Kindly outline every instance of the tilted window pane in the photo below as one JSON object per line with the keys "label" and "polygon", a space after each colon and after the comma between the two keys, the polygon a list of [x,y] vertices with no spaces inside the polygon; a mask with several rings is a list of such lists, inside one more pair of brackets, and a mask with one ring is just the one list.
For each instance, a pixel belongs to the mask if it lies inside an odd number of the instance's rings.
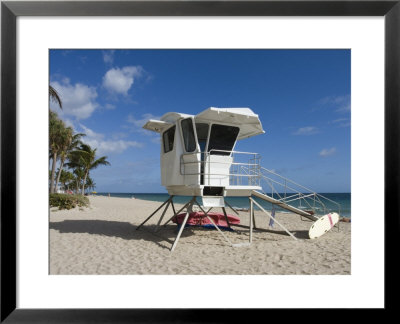
{"label": "tilted window pane", "polygon": [[163,133],[163,139],[164,149],[164,153],[166,153],[172,150],[173,150],[174,141],[175,131],[176,127],[174,126],[172,127]]}
{"label": "tilted window pane", "polygon": [[196,150],[196,143],[193,126],[192,119],[189,118],[184,120],[181,123],[182,130],[184,141],[185,148],[186,152],[192,152]]}
{"label": "tilted window pane", "polygon": [[198,141],[200,148],[201,152],[204,152],[207,141],[209,126],[208,124],[204,123],[196,123],[196,130]]}
{"label": "tilted window pane", "polygon": [[239,127],[221,125],[213,124],[211,128],[210,138],[208,147],[208,151],[214,150],[218,150],[229,151],[229,152],[222,152],[214,151],[209,154],[222,155],[229,155],[232,150],[239,132]]}

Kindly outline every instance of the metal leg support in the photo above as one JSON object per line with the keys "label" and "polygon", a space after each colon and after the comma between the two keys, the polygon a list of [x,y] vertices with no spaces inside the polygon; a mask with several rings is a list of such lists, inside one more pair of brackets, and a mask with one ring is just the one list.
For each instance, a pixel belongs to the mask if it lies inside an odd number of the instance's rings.
{"label": "metal leg support", "polygon": [[197,201],[196,199],[195,202],[210,221],[213,225],[225,239],[229,244],[229,245],[233,246],[232,242],[228,239],[225,235],[218,227],[214,222],[210,216],[208,216],[208,213],[204,211],[204,210]]}
{"label": "metal leg support", "polygon": [[184,205],[180,210],[177,211],[179,212],[174,212],[174,214],[167,222],[162,225],[165,226],[177,215],[189,205],[191,201],[190,201]]}
{"label": "metal leg support", "polygon": [[[271,220],[272,218],[272,217],[263,207],[250,197],[250,201],[257,205]],[[297,238],[288,230],[281,224],[275,219],[273,220],[282,228],[295,240],[297,240]],[[251,205],[251,210],[252,208],[252,203]]]}
{"label": "metal leg support", "polygon": [[228,218],[226,211],[224,207],[222,207],[223,212],[225,217],[225,219],[229,228],[231,228]]}
{"label": "metal leg support", "polygon": [[239,216],[239,214],[225,199],[225,203],[229,208],[230,206],[230,208],[235,214]]}
{"label": "metal leg support", "polygon": [[173,196],[171,196],[159,207],[147,218],[135,229],[137,230],[142,226],[152,217],[166,204],[168,203],[168,205],[171,200],[172,200]]}
{"label": "metal leg support", "polygon": [[189,217],[190,211],[194,203],[195,199],[195,197],[193,197],[189,204],[187,208],[186,214],[184,219],[179,230],[178,235],[177,235],[173,244],[170,251],[173,252],[173,251],[177,245],[177,244],[185,226],[187,221]]}
{"label": "metal leg support", "polygon": [[252,214],[253,222],[253,228],[256,229],[257,229],[255,220],[255,216],[254,207],[253,210]]}
{"label": "metal leg support", "polygon": [[171,198],[171,206],[173,210],[175,216],[176,212],[173,201]]}
{"label": "metal leg support", "polygon": [[252,241],[252,237],[253,223],[253,216],[254,210],[253,201],[250,196],[249,201],[250,199],[249,221],[249,242],[251,245]]}
{"label": "metal leg support", "polygon": [[166,206],[157,224],[155,230],[154,228],[154,232],[157,232],[159,228],[161,222],[166,212],[167,211],[170,204],[172,200],[166,205]]}

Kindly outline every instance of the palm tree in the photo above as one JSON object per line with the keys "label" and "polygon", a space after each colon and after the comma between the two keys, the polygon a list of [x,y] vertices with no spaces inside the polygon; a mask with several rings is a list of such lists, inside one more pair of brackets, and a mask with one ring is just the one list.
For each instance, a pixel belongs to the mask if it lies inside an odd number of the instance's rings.
{"label": "palm tree", "polygon": [[63,121],[59,119],[55,112],[49,111],[49,147],[50,155],[52,159],[52,165],[50,179],[50,193],[54,193],[55,189],[54,183],[56,166],[56,162],[58,158],[58,155],[62,146],[63,140],[65,140],[66,133],[67,133],[65,125]]}
{"label": "palm tree", "polygon": [[51,100],[57,103],[62,110],[62,102],[60,97],[57,91],[50,85],[49,86],[49,94],[50,100]]}
{"label": "palm tree", "polygon": [[96,157],[96,153],[97,149],[92,149],[89,145],[85,144],[81,144],[80,149],[75,151],[71,152],[71,159],[70,166],[77,166],[81,167],[84,173],[81,193],[84,194],[85,184],[90,171],[96,168],[101,165],[111,165],[107,160],[107,156],[103,156],[99,158]]}
{"label": "palm tree", "polygon": [[67,127],[64,135],[65,135],[62,139],[62,143],[59,154],[60,160],[60,164],[59,171],[57,177],[55,185],[57,189],[58,182],[59,184],[61,174],[63,170],[64,164],[65,161],[68,155],[81,144],[80,138],[87,135],[80,133],[73,135],[73,131],[71,127]]}
{"label": "palm tree", "polygon": [[60,160],[60,167],[59,167],[57,175],[55,184],[55,188],[57,188],[63,166],[66,156],[66,152],[68,147],[71,142],[73,134],[73,129],[70,127],[64,127],[60,132],[60,136],[58,139],[58,157]]}
{"label": "palm tree", "polygon": [[63,170],[61,170],[60,183],[64,184],[63,185],[64,190],[69,190],[70,188],[69,189],[70,184],[74,182],[75,181],[75,177],[74,176],[71,172]]}
{"label": "palm tree", "polygon": [[81,186],[82,180],[82,179],[84,176],[84,169],[79,166],[75,166],[73,169],[73,173],[75,177],[74,176],[75,188],[75,193],[77,193],[78,195]]}
{"label": "palm tree", "polygon": [[95,190],[94,189],[96,185],[93,180],[89,175],[86,180],[86,186],[89,191]]}

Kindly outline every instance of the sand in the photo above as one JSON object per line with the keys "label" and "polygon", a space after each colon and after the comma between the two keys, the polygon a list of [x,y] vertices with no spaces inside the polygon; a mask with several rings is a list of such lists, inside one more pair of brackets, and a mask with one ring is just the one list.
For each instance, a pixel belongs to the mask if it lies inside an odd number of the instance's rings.
{"label": "sand", "polygon": [[[239,274],[248,275],[291,275],[295,274],[304,275],[351,275],[351,223],[339,222],[339,230],[335,228],[315,240],[308,239],[308,230],[313,222],[294,214],[276,213],[276,220],[289,229],[298,240],[292,238],[275,223],[273,228],[268,227],[269,218],[260,211],[256,211],[255,222],[258,229],[254,230],[251,246],[230,247],[218,231],[197,227],[185,228],[175,250],[171,254],[170,247],[177,233],[177,224],[170,223],[156,234],[150,233],[154,229],[162,210],[155,215],[141,230],[135,228],[158,207],[161,203],[136,199],[95,196],[90,196],[90,207],[67,210],[51,209],[49,229],[50,243],[50,274],[94,274],[111,275],[124,274],[219,275]],[[235,231],[231,232],[227,231],[222,232],[234,243],[244,243],[249,241],[249,229],[234,227]],[[240,211],[241,224],[249,225],[248,212]],[[172,209],[168,209],[164,221],[172,216]],[[228,209],[229,215],[234,213]],[[182,205],[176,204],[177,209]]]}

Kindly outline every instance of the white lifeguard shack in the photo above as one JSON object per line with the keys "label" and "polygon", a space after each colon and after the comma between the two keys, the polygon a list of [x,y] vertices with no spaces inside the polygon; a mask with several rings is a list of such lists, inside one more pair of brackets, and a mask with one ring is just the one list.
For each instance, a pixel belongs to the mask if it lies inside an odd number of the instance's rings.
{"label": "white lifeguard shack", "polygon": [[191,115],[172,112],[163,115],[160,120],[149,120],[142,128],[161,133],[161,150],[160,154],[161,166],[161,182],[170,195],[197,196],[204,197],[203,201],[207,206],[212,204],[221,205],[222,201],[218,198],[226,196],[249,196],[252,190],[261,190],[259,186],[254,185],[252,179],[245,184],[234,179],[231,170],[238,167],[234,163],[234,155],[243,154],[254,159],[257,153],[234,152],[234,148],[237,141],[264,133],[259,117],[250,108],[217,108],[211,107],[196,115]]}
{"label": "white lifeguard shack", "polygon": [[[249,243],[251,243],[254,220],[253,202],[271,218],[272,216],[250,196],[258,198],[313,220],[317,220],[313,213],[288,205],[287,202],[299,199],[304,199],[304,194],[299,192],[294,196],[276,197],[264,194],[260,185],[260,179],[266,179],[272,184],[276,181],[263,175],[262,170],[274,175],[275,173],[260,166],[260,156],[256,153],[234,151],[237,141],[266,133],[263,129],[258,115],[249,108],[219,108],[211,107],[195,115],[173,112],[166,113],[158,120],[149,120],[142,128],[159,133],[161,137],[160,159],[161,163],[161,184],[166,187],[170,197],[142,223],[136,228],[138,229],[148,221],[159,210],[166,205],[155,229],[156,232],[170,204],[175,214],[164,225],[186,208],[186,215],[171,249],[175,248],[184,227],[194,204],[198,206],[204,214],[224,237],[230,245],[234,246],[207,214],[213,207],[221,207],[228,223],[225,205],[229,206],[233,211],[237,213],[224,199],[230,196],[240,196],[249,197],[250,206]],[[174,208],[173,199],[175,195],[193,197],[177,212]],[[277,222],[289,235],[296,239],[287,229]],[[285,191],[287,186],[289,180],[285,178]],[[198,204],[197,197],[201,197],[202,203]],[[207,213],[204,208],[208,209]]]}

